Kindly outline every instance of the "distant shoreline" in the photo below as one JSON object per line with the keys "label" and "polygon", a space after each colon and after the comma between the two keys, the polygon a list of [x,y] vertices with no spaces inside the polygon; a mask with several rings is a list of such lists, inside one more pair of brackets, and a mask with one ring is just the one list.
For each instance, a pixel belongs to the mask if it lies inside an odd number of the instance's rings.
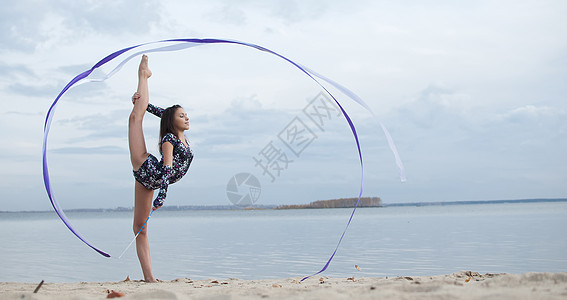
{"label": "distant shoreline", "polygon": [[[567,202],[567,198],[533,198],[531,199],[499,200],[476,200],[472,201],[420,202],[396,203],[382,203],[378,206],[370,206],[372,207],[380,207],[384,208],[391,207],[409,207],[413,206],[417,207],[426,206],[439,206],[462,205],[495,204],[518,203],[534,203],[557,202]],[[188,206],[165,206],[159,210],[172,211],[203,210],[269,210],[278,209],[279,205],[256,205],[248,207],[240,207],[232,205],[192,205]],[[66,209],[65,212],[133,212],[133,207],[116,207],[118,208]],[[41,213],[52,212],[52,210],[42,211],[0,211],[0,214],[7,213]],[[328,209],[330,208],[310,207],[299,207],[302,206],[308,206],[306,205],[297,205],[297,208],[289,208],[292,209]],[[367,208],[368,206],[359,206],[359,208]],[[343,208],[353,208],[353,206],[349,207],[340,207]]]}
{"label": "distant shoreline", "polygon": [[485,200],[463,201],[458,201],[436,202],[423,202],[401,203],[396,203],[382,205],[385,207],[414,206],[434,206],[457,205],[465,205],[488,204],[495,204],[518,203],[527,203],[550,202],[567,202],[567,198],[536,198],[532,199],[528,199],[506,200]]}

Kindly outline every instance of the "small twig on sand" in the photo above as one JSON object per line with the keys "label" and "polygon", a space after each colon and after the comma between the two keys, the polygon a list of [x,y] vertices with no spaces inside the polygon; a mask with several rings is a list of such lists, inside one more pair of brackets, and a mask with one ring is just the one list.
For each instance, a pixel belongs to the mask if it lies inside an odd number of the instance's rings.
{"label": "small twig on sand", "polygon": [[43,279],[35,289],[33,293],[37,293],[43,284],[44,282],[44,281]]}

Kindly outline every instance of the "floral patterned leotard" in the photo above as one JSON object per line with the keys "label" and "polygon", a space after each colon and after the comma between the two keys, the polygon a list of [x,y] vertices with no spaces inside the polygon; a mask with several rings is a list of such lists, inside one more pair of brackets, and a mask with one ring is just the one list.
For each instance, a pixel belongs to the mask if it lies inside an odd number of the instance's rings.
{"label": "floral patterned leotard", "polygon": [[[168,185],[176,182],[182,178],[187,172],[193,158],[193,154],[189,146],[186,146],[178,137],[171,133],[167,133],[163,138],[160,145],[166,142],[172,143],[173,147],[173,161],[171,167],[164,164],[163,157],[158,161],[154,155],[150,154],[139,169],[133,172],[135,179],[141,184],[148,189],[154,190],[159,188],[158,194],[153,203],[155,208],[162,206],[167,193]],[[164,110],[149,103],[147,111],[161,118]]]}

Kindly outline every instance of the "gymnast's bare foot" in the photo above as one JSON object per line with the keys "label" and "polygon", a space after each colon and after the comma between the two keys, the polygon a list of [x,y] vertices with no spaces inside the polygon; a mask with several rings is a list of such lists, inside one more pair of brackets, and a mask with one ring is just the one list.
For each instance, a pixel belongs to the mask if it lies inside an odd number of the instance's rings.
{"label": "gymnast's bare foot", "polygon": [[156,279],[152,276],[151,278],[144,279],[144,282],[149,283],[156,283],[160,281]]}
{"label": "gymnast's bare foot", "polygon": [[151,77],[152,73],[148,65],[148,56],[144,54],[142,57],[142,59],[139,66],[138,74],[140,78],[146,78],[146,79]]}

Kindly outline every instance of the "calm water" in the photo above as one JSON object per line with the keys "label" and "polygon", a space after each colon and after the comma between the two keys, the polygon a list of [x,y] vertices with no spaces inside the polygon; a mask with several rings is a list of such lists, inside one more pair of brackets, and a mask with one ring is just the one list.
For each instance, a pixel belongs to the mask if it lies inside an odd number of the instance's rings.
{"label": "calm water", "polygon": [[[324,275],[339,277],[422,275],[446,274],[462,270],[515,273],[530,272],[567,272],[567,202],[554,203],[541,203],[369,208],[358,209],[339,251]],[[153,266],[156,277],[165,280],[180,278],[204,279],[211,278],[223,279],[232,277],[244,279],[283,278],[309,275],[321,269],[333,251],[350,214],[351,209],[330,209],[324,210],[242,211],[212,211],[156,212],[149,223]],[[72,235],[54,213],[0,213],[0,282],[40,282],[118,281],[126,278],[141,279],[141,273],[133,245],[121,260],[104,258],[89,248]],[[131,213],[68,213],[69,217],[77,229],[92,243],[118,257],[131,240]],[[355,264],[360,266],[361,272],[354,269]]]}

